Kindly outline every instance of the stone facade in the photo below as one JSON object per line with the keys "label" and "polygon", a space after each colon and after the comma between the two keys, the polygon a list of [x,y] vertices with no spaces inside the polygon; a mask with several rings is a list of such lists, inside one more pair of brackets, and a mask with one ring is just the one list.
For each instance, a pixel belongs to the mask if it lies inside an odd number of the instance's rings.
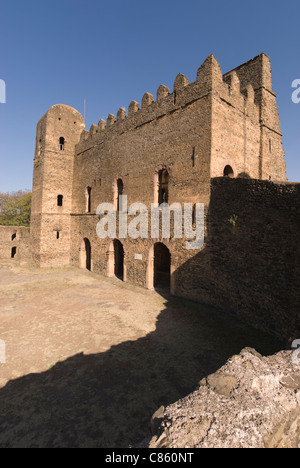
{"label": "stone facade", "polygon": [[[300,194],[297,186],[286,186],[286,171],[276,96],[272,89],[270,59],[264,54],[224,75],[215,57],[211,54],[198,70],[196,82],[191,83],[180,73],[175,79],[173,92],[163,85],[158,88],[156,100],[149,92],[144,95],[141,106],[135,101],[130,102],[127,116],[124,108],[119,109],[116,117],[111,114],[87,131],[82,116],[72,108],[62,105],[53,106],[38,123],[34,167],[31,233],[33,258],[35,263],[43,267],[73,265],[111,276],[118,274],[124,281],[152,289],[159,275],[169,274],[171,293],[211,302],[248,316],[253,313],[258,327],[270,329],[271,319],[268,315],[274,299],[268,285],[268,303],[264,314],[257,313],[251,308],[259,302],[265,307],[264,286],[255,282],[264,280],[272,262],[277,265],[276,246],[262,256],[258,279],[252,260],[247,264],[247,255],[264,253],[265,244],[261,242],[265,227],[263,214],[261,223],[256,223],[255,203],[247,210],[248,199],[254,198],[259,202],[260,193],[267,194],[269,217],[280,204],[284,218],[292,213],[294,200]],[[118,204],[118,197],[121,193],[128,196],[128,206],[136,202],[143,203],[150,209],[152,203],[164,200],[170,203],[203,203],[205,207],[205,244],[201,252],[185,249],[185,238],[130,239],[100,239],[95,232],[100,217],[96,212],[97,206],[103,202]],[[242,255],[234,248],[243,248],[238,234],[234,234],[224,218],[233,215],[233,210],[249,227],[255,225],[256,244],[248,242],[242,264],[243,272],[239,290],[236,283],[236,266],[231,257]],[[286,253],[282,234],[282,259],[278,264],[278,276],[285,275],[289,267],[293,268],[292,259]],[[294,286],[289,291],[285,290],[279,303],[278,314],[286,299],[292,303],[297,292]],[[224,240],[214,223],[221,221],[222,228],[232,244],[224,247]],[[170,265],[164,264],[169,253]]]}

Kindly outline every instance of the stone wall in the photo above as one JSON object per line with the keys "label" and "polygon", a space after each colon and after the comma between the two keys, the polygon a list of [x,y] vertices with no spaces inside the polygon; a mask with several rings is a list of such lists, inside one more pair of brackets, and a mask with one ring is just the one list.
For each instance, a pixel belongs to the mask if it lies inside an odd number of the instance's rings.
{"label": "stone wall", "polygon": [[30,263],[32,259],[31,256],[31,249],[30,228],[17,226],[18,227],[10,226],[0,226],[0,260],[8,260],[13,258],[16,261],[23,263]]}
{"label": "stone wall", "polygon": [[[175,92],[161,97],[158,92],[158,102],[147,103],[143,98],[142,110],[130,113],[127,119],[119,120],[103,129],[100,121],[97,133],[89,133],[76,147],[74,166],[73,205],[72,213],[71,264],[80,266],[84,238],[88,239],[91,244],[92,256],[92,270],[111,275],[110,260],[113,255],[111,239],[100,240],[96,234],[96,227],[99,217],[95,213],[99,203],[113,203],[117,180],[122,179],[124,189],[123,193],[128,196],[128,206],[136,202],[145,204],[150,212],[151,204],[155,202],[156,180],[159,171],[164,168],[169,172],[169,204],[202,202],[208,206],[210,189],[210,158],[211,136],[210,128],[211,100],[202,80],[190,87],[184,85],[184,78],[181,74],[175,81]],[[151,282],[150,264],[153,260],[153,245],[160,239],[137,240],[129,239],[122,240],[125,254],[125,281],[147,287]],[[183,241],[168,239],[164,241],[172,253],[172,270],[176,269],[185,261],[192,256],[192,252],[183,251]],[[91,188],[91,213],[86,213],[86,200],[87,187]]]}
{"label": "stone wall", "polygon": [[300,322],[299,318],[300,302],[299,282],[300,278],[299,224],[300,210],[300,184],[286,183],[280,184],[258,180],[217,178],[212,180],[210,203],[207,218],[207,235],[205,248],[175,272],[176,293],[180,295],[201,300],[233,312],[243,319],[260,328],[286,339],[300,337]]}

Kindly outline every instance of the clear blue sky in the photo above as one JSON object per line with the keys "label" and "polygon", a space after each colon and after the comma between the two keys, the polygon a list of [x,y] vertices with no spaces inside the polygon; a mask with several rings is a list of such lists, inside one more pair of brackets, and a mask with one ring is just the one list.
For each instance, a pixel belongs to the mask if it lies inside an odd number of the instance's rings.
{"label": "clear blue sky", "polygon": [[7,104],[0,104],[0,192],[31,188],[36,125],[41,116],[53,105],[60,103],[70,105],[83,113],[84,97],[87,101],[86,128],[122,107],[128,108],[130,100],[140,101],[146,91],[156,95],[157,87],[162,83],[172,88],[177,73],[183,73],[193,82],[196,78],[196,70],[210,53],[214,53],[220,63],[224,73],[262,52],[271,56],[273,75],[273,88],[277,94],[289,180],[300,181],[300,105],[291,103],[292,81],[300,78],[300,1],[277,2],[265,0],[247,2],[232,0],[207,1],[197,0],[116,0],[112,1],[80,0],[17,0],[13,1],[3,0],[0,6],[0,33],[1,55],[0,79],[5,80],[7,87]]}

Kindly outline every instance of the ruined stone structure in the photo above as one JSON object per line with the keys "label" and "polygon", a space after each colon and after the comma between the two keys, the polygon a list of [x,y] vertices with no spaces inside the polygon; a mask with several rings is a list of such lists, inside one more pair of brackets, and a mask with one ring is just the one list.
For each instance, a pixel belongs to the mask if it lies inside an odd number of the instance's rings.
{"label": "ruined stone structure", "polygon": [[237,355],[232,356],[221,369],[200,381],[198,389],[191,394],[166,408],[162,407],[153,415],[151,422],[152,429],[155,434],[151,441],[144,440],[140,447],[167,449],[183,447],[200,448],[300,448],[299,438],[300,432],[300,410],[299,401],[300,379],[300,364],[292,363],[292,356],[290,351],[283,351],[269,357],[264,357],[252,348],[245,348]]}
{"label": "ruined stone structure", "polygon": [[26,227],[16,226],[0,226],[0,258],[3,260],[7,260],[12,259],[20,263],[31,263],[32,260],[31,255],[31,245],[30,228]]}
{"label": "ruined stone structure", "polygon": [[[73,265],[120,278],[127,282],[149,288],[170,283],[172,293],[205,301],[228,308],[261,327],[282,335],[281,325],[285,326],[284,334],[288,335],[297,321],[299,293],[296,284],[298,272],[296,259],[300,252],[293,237],[299,217],[299,186],[287,183],[281,132],[276,97],[272,89],[270,58],[262,54],[224,75],[215,57],[211,54],[198,70],[196,82],[190,83],[182,73],[176,77],[173,92],[163,85],[158,88],[156,100],[149,92],[144,95],[141,106],[133,100],[127,110],[120,108],[116,117],[111,114],[87,131],[81,113],[65,105],[54,105],[38,123],[34,164],[31,234],[33,261],[41,267]],[[130,239],[100,239],[95,232],[100,217],[95,212],[100,203],[113,203],[119,211],[118,198],[120,194],[128,195],[128,206],[136,202],[144,203],[150,210],[151,203],[203,203],[205,207],[205,243],[201,251],[186,250],[185,239]],[[276,247],[264,230],[266,218],[271,225],[276,224],[280,240],[282,261],[278,262]],[[271,265],[276,265],[276,279],[284,275],[284,284],[278,284],[279,290],[274,293],[270,271],[275,272]],[[275,311],[281,318],[278,327],[269,315]],[[285,237],[286,222],[289,226],[290,237]],[[241,236],[246,233],[248,237],[245,245]],[[287,300],[291,307],[287,310],[283,304]],[[275,211],[278,217],[270,219]]]}

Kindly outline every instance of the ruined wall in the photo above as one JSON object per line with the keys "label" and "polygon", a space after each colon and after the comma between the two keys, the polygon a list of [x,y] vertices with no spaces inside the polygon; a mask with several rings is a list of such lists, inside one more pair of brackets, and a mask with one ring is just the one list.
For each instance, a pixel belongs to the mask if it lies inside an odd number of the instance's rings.
{"label": "ruined wall", "polygon": [[31,252],[31,247],[30,228],[26,227],[14,226],[0,226],[0,260],[7,260],[12,259],[12,254],[14,260],[18,262],[25,263],[29,263],[32,261]]}
{"label": "ruined wall", "polygon": [[299,282],[300,278],[300,252],[299,248],[300,184],[292,183],[275,183],[258,180],[216,178],[211,181],[211,199],[207,219],[207,235],[205,249],[175,272],[176,290],[179,295],[194,298],[233,312],[243,319],[260,328],[286,339],[300,336],[300,322],[299,318],[300,302]]}

